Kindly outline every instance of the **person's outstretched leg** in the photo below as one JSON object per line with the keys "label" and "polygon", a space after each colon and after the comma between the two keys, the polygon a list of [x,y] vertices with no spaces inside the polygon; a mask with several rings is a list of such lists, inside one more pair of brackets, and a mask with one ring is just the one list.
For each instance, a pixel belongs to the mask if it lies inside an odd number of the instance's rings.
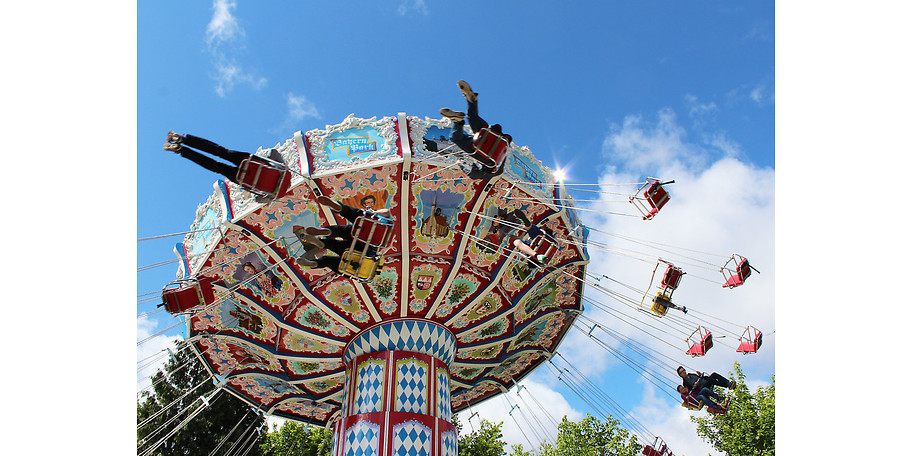
{"label": "person's outstretched leg", "polygon": [[454,122],[452,135],[450,139],[461,149],[465,152],[470,154],[474,153],[473,139],[464,132],[465,121],[461,120],[460,121]]}
{"label": "person's outstretched leg", "polygon": [[191,135],[185,133],[182,142],[185,146],[188,146],[224,159],[232,163],[239,167],[241,162],[252,154],[227,149],[209,140]]}
{"label": "person's outstretched leg", "polygon": [[730,380],[717,373],[713,372],[712,374],[707,377],[706,385],[711,387],[714,386],[719,386],[723,388],[732,388],[734,384]]}
{"label": "person's outstretched leg", "polygon": [[[345,204],[340,203],[342,209],[337,212],[343,217],[350,222],[348,223],[354,223],[357,218],[363,215],[367,215],[365,211]],[[351,229],[349,227],[349,238]]]}
{"label": "person's outstretched leg", "polygon": [[478,105],[477,100],[473,101],[468,101],[467,118],[470,127],[475,134],[483,128],[488,127],[488,123],[478,115]]}
{"label": "person's outstretched leg", "polygon": [[225,176],[227,180],[234,182],[236,178],[238,169],[237,166],[235,166],[219,162],[185,146],[180,147],[178,152],[181,156],[194,162],[200,166],[208,170]]}
{"label": "person's outstretched leg", "polygon": [[322,239],[324,246],[326,249],[335,253],[340,256],[351,247],[351,239],[342,240],[338,240],[331,237],[327,237]]}
{"label": "person's outstretched leg", "polygon": [[722,397],[717,394],[708,388],[702,388],[696,398],[696,399],[702,401],[706,406],[711,408],[720,409],[721,407],[715,402],[711,399],[716,399],[717,401],[721,401]]}

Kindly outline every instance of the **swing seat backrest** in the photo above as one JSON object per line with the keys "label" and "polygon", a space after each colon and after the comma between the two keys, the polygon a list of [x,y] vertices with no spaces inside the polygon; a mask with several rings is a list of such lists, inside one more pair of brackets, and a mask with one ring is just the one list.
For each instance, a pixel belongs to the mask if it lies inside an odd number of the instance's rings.
{"label": "swing seat backrest", "polygon": [[[503,162],[509,148],[509,142],[503,137],[495,133],[486,126],[473,135],[473,145],[476,153],[491,161],[487,164],[492,167],[499,167]],[[493,165],[489,164],[493,161]]]}
{"label": "swing seat backrest", "polygon": [[378,251],[386,248],[389,244],[394,224],[387,221],[365,216],[360,216],[355,221],[352,227],[352,235],[354,239],[374,247]]}
{"label": "swing seat backrest", "polygon": [[684,274],[682,270],[672,265],[669,265],[664,274],[661,283],[662,287],[674,290],[678,287],[682,276]]}
{"label": "swing seat backrest", "polygon": [[756,353],[762,344],[762,333],[758,329],[753,336],[746,339],[742,337],[741,341],[736,351],[737,352],[746,354],[749,353]]}
{"label": "swing seat backrest", "polygon": [[384,260],[383,256],[376,257],[368,256],[363,256],[361,252],[344,251],[341,257],[338,273],[345,276],[364,282],[368,282],[372,281],[383,264]]}
{"label": "swing seat backrest", "polygon": [[165,289],[162,293],[162,299],[166,311],[172,314],[179,314],[201,305],[211,303],[215,301],[214,290],[212,286],[211,279],[203,277],[197,280],[185,282],[181,287]]}
{"label": "swing seat backrest", "polygon": [[250,157],[242,161],[238,169],[236,180],[241,187],[252,192],[267,195],[274,198],[279,198],[285,195],[291,185],[291,174],[285,165],[259,156],[251,155]]}
{"label": "swing seat backrest", "polygon": [[643,195],[652,208],[652,214],[657,213],[668,201],[670,197],[668,193],[658,181],[653,181],[644,191]]}
{"label": "swing seat backrest", "polygon": [[708,350],[713,346],[712,336],[711,332],[707,332],[700,341],[693,343],[686,353],[687,354],[693,356],[693,357],[705,355]]}
{"label": "swing seat backrest", "polygon": [[739,264],[737,270],[737,274],[739,278],[742,283],[751,275],[751,271],[748,260],[745,257]]}
{"label": "swing seat backrest", "polygon": [[534,237],[531,242],[530,246],[537,255],[543,255],[550,260],[550,258],[557,252],[557,245],[553,238],[542,232]]}
{"label": "swing seat backrest", "polygon": [[[727,269],[723,268],[723,274],[727,279],[723,287],[732,288],[742,285],[746,279],[751,275],[751,269],[748,261],[746,258],[740,257],[741,258],[734,273]],[[735,260],[734,256],[729,261]]]}

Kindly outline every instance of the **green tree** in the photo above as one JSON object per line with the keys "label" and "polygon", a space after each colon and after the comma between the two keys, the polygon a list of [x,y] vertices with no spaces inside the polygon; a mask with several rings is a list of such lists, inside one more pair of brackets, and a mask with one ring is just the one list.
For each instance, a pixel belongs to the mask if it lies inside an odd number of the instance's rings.
{"label": "green tree", "polygon": [[[504,456],[506,441],[505,443],[501,430],[503,423],[494,424],[486,420],[482,420],[479,429],[474,431],[467,435],[458,437],[458,456]],[[454,416],[454,423],[457,427],[457,433],[461,428],[461,424]]]}
{"label": "green tree", "polygon": [[331,450],[332,432],[327,429],[290,421],[286,421],[279,429],[274,425],[272,431],[267,434],[262,441],[260,448],[264,456],[284,456],[288,455],[309,456],[327,456]]}
{"label": "green tree", "polygon": [[[178,427],[195,412],[200,412],[155,449],[152,455],[208,455],[218,447],[217,455],[226,454],[236,444],[236,448],[254,446],[248,455],[260,455],[259,446],[251,442],[258,437],[257,431],[264,427],[265,419],[245,403],[226,392],[221,391],[214,395],[215,387],[209,373],[189,348],[184,348],[185,342],[176,343],[173,357],[152,378],[154,390],[143,392],[137,403],[137,454],[142,454]],[[211,398],[207,407],[201,397]]]}
{"label": "green tree", "polygon": [[512,452],[508,455],[511,456],[533,456],[533,454],[529,451],[525,451],[522,446],[521,444],[513,444],[511,447]]}
{"label": "green tree", "polygon": [[734,362],[734,378],[737,386],[729,393],[721,393],[731,398],[727,413],[723,415],[710,414],[700,417],[690,417],[697,425],[697,434],[716,449],[732,456],[774,456],[775,449],[775,375],[771,376],[771,384],[767,387],[758,387],[753,395],[746,386],[744,374],[738,362]]}
{"label": "green tree", "polygon": [[[637,456],[643,448],[637,441],[636,436],[620,426],[619,421],[610,416],[604,421],[587,414],[586,418],[578,422],[571,422],[565,416],[559,426],[559,431],[554,443],[543,443],[540,447],[538,455],[545,456]],[[514,445],[513,449],[516,456],[528,456],[529,453],[523,451],[521,446]]]}

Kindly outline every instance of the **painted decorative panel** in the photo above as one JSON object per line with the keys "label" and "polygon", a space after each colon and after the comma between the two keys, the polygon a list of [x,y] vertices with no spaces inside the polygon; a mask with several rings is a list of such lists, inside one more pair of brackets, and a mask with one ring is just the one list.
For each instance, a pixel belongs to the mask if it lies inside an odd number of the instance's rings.
{"label": "painted decorative panel", "polygon": [[352,414],[360,414],[365,413],[378,412],[382,410],[385,375],[385,361],[370,359],[361,363],[357,368],[357,374],[354,409]]}
{"label": "painted decorative panel", "polygon": [[344,456],[374,456],[379,455],[379,447],[381,430],[381,426],[367,421],[359,421],[345,431],[344,444]]}
{"label": "painted decorative panel", "polygon": [[412,358],[396,360],[396,394],[395,411],[404,412],[427,414],[428,402],[429,375],[429,366],[425,362]]}
{"label": "painted decorative panel", "polygon": [[432,444],[432,429],[416,421],[406,421],[406,422],[398,424],[393,427],[393,455],[398,456],[430,456]]}

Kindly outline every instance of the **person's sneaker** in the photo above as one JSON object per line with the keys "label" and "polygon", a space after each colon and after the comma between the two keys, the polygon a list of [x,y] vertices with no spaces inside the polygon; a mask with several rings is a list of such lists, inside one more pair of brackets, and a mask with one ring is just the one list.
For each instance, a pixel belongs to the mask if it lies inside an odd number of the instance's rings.
{"label": "person's sneaker", "polygon": [[686,306],[682,306],[681,309],[684,314],[687,314],[687,311]]}
{"label": "person's sneaker", "polygon": [[319,243],[321,249],[323,247],[323,243],[313,236],[326,236],[331,234],[331,230],[327,228],[317,227],[309,227],[305,229],[305,234],[304,238],[309,242],[314,243]]}
{"label": "person's sneaker", "polygon": [[[309,232],[311,228],[308,228],[306,232],[300,236],[302,239],[309,244],[313,245],[316,249],[321,249],[327,246],[322,241]],[[315,228],[318,230],[326,228]]]}
{"label": "person's sneaker", "polygon": [[467,82],[463,80],[458,80],[457,84],[460,90],[464,96],[467,101],[471,103],[476,102],[478,94],[473,91],[470,86]]}
{"label": "person's sneaker", "polygon": [[304,246],[305,252],[301,257],[308,260],[314,260],[318,253],[324,248],[308,242]]}
{"label": "person's sneaker", "polygon": [[170,151],[176,153],[180,153],[181,147],[183,147],[179,144],[168,142],[164,144],[163,149],[167,151]]}
{"label": "person's sneaker", "polygon": [[317,266],[317,264],[315,261],[307,259],[303,257],[299,257],[301,258],[296,259],[296,262],[303,267],[308,268],[313,268]]}
{"label": "person's sneaker", "polygon": [[544,254],[540,254],[535,256],[536,261],[542,264],[546,264],[547,257]]}
{"label": "person's sneaker", "polygon": [[341,204],[333,200],[326,196],[322,195],[317,197],[317,202],[322,205],[328,206],[331,209],[336,212],[341,212],[342,208]]}
{"label": "person's sneaker", "polygon": [[440,114],[445,117],[455,122],[463,121],[465,117],[465,113],[457,111],[452,110],[448,108],[440,108]]}

